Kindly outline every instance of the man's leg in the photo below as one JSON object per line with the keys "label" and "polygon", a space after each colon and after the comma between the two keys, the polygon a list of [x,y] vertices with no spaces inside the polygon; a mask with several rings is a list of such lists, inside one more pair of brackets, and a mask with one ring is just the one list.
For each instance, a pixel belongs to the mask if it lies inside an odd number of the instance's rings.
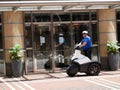
{"label": "man's leg", "polygon": [[90,60],[91,58],[92,48],[88,48],[90,49],[84,50],[85,56],[87,56]]}

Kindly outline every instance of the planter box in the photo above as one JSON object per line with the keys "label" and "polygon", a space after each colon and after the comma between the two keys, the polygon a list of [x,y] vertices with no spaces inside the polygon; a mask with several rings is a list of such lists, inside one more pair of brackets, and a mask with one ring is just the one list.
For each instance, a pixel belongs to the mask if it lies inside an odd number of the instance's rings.
{"label": "planter box", "polygon": [[108,61],[110,70],[115,71],[113,70],[118,70],[119,68],[119,53],[115,54],[112,53],[108,55]]}
{"label": "planter box", "polygon": [[12,60],[11,62],[12,68],[12,72],[14,77],[18,77],[22,76],[22,73],[23,65],[21,60],[14,60],[16,61]]}

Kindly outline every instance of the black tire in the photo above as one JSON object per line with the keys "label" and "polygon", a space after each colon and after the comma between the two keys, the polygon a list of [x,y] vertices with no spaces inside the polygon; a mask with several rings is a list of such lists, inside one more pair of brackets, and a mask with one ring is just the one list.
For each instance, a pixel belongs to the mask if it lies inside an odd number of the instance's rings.
{"label": "black tire", "polygon": [[66,74],[67,72],[68,76],[73,77],[77,74],[78,70],[78,66],[75,64],[71,64],[67,69]]}
{"label": "black tire", "polygon": [[47,69],[51,69],[52,63],[49,61],[48,61],[44,64],[44,68]]}
{"label": "black tire", "polygon": [[100,73],[100,65],[96,63],[93,63],[89,65],[88,70],[86,73],[87,75],[96,76]]}

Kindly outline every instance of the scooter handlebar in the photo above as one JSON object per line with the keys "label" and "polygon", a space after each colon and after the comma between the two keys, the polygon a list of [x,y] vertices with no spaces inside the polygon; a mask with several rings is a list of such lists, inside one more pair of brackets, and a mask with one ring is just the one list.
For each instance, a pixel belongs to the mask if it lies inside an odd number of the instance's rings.
{"label": "scooter handlebar", "polygon": [[74,47],[74,49],[76,49],[80,50],[79,44],[76,44]]}

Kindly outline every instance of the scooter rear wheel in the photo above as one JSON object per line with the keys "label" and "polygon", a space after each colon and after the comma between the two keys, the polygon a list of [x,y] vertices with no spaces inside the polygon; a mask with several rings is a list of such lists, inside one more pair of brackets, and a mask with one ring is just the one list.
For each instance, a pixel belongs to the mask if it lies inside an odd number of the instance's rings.
{"label": "scooter rear wheel", "polygon": [[67,69],[66,74],[67,72],[68,76],[72,77],[76,75],[78,71],[78,66],[75,64],[71,64]]}
{"label": "scooter rear wheel", "polygon": [[96,63],[94,63],[90,64],[90,66],[88,68],[88,69],[87,73],[86,71],[87,75],[95,76],[99,74],[100,72],[100,65]]}

